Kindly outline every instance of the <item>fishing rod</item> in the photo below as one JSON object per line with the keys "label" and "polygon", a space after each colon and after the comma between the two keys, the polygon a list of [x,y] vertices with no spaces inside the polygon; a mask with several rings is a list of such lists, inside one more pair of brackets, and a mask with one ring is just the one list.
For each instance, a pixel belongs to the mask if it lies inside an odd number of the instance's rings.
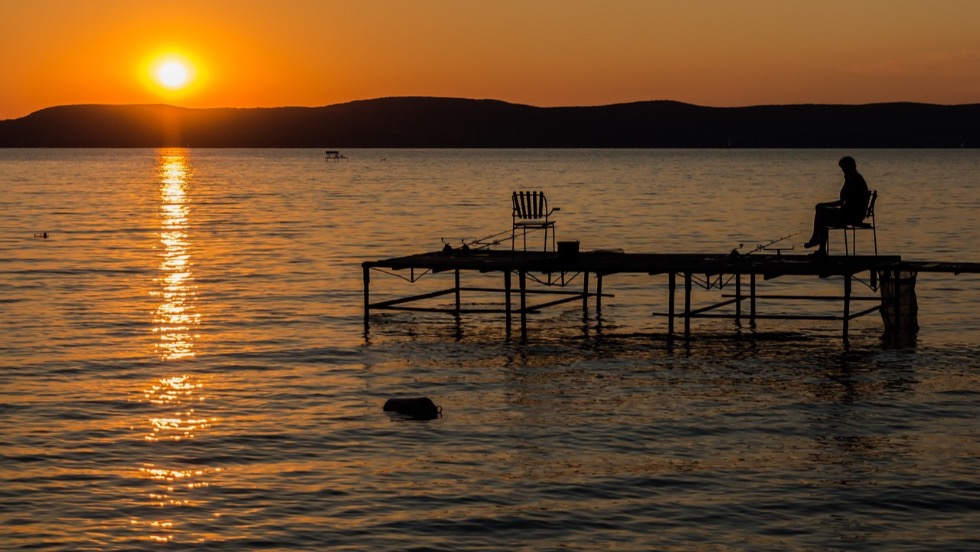
{"label": "fishing rod", "polygon": [[[745,245],[740,243],[738,246],[731,251],[731,257],[743,256],[747,256],[757,252],[767,250],[771,246],[802,233],[802,231],[791,234],[778,238],[777,238],[766,243],[760,243],[756,245],[754,249],[742,255],[739,251]],[[775,248],[778,256],[782,250],[793,250],[795,246],[788,248]]]}
{"label": "fishing rod", "polygon": [[[452,248],[450,241],[460,240],[461,244],[460,249],[469,250],[473,245],[477,249],[482,249],[500,245],[505,239],[503,238],[495,239],[512,232],[505,230],[494,234],[472,240],[468,242],[466,237],[441,237],[440,239],[444,245],[444,248]],[[512,239],[507,236],[506,240]]]}

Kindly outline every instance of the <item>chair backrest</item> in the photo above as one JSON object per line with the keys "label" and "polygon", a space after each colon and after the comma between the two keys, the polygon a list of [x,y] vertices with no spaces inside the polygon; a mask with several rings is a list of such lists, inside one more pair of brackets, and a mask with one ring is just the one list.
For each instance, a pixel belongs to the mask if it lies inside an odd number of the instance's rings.
{"label": "chair backrest", "polygon": [[547,200],[543,192],[531,191],[515,191],[512,196],[513,204],[513,215],[515,219],[538,219],[547,218],[550,214],[547,204]]}
{"label": "chair backrest", "polygon": [[870,199],[866,213],[865,219],[870,218],[874,219],[875,209],[875,205],[878,194],[876,190],[871,191]]}

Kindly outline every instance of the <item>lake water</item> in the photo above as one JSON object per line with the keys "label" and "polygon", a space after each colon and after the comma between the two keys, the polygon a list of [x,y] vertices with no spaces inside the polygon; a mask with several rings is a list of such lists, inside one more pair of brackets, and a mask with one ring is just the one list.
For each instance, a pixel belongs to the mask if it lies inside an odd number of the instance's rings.
{"label": "lake water", "polygon": [[[848,346],[841,341],[839,321],[696,321],[690,344],[665,341],[663,277],[609,275],[600,316],[576,303],[531,315],[527,341],[507,334],[501,317],[378,312],[364,328],[360,262],[438,249],[509,230],[511,190],[543,189],[558,212],[558,239],[580,241],[582,250],[725,253],[790,235],[777,245],[803,253],[815,202],[836,199],[842,178],[835,161],[851,153],[872,188],[878,189],[878,250],[910,260],[980,261],[980,157],[976,151],[688,150],[348,150],[349,162],[324,162],[322,150],[0,150],[0,548],[68,550],[198,549],[367,550],[896,550],[977,549],[980,514],[980,277],[921,273],[917,286],[920,331],[915,342],[897,348],[882,342],[878,315],[853,320]],[[381,411],[386,398],[427,395],[444,409],[441,419],[414,422]],[[445,275],[430,275],[415,284],[377,273],[371,293],[404,295],[446,285]],[[763,284],[776,292],[839,293],[840,281],[785,277]],[[870,252],[870,235],[858,235],[861,252]]]}

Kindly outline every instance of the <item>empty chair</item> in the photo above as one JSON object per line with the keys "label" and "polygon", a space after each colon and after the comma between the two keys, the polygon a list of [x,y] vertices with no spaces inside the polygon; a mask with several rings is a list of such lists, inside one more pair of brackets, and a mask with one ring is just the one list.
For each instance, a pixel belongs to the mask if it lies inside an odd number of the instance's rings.
{"label": "empty chair", "polygon": [[517,230],[522,230],[524,250],[527,251],[527,234],[529,230],[544,229],[544,251],[548,252],[548,238],[550,229],[552,251],[556,251],[555,228],[555,223],[550,216],[561,209],[557,208],[549,208],[544,192],[530,191],[515,191],[512,195],[513,206],[512,217],[512,252],[516,249]]}

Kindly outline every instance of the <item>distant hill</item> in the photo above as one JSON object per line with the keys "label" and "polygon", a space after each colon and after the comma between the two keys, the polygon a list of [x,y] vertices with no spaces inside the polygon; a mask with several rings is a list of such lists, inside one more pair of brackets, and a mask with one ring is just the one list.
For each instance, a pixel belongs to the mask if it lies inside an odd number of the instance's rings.
{"label": "distant hill", "polygon": [[412,97],[366,100],[315,108],[293,107],[238,109],[188,109],[162,105],[77,105],[46,108],[19,119],[0,121],[0,147],[296,147],[559,148],[754,147],[943,148],[980,146],[980,104],[950,106],[909,103],[854,105],[799,105],[714,108],[667,101],[654,101],[591,107],[563,107],[543,108],[491,100]]}

